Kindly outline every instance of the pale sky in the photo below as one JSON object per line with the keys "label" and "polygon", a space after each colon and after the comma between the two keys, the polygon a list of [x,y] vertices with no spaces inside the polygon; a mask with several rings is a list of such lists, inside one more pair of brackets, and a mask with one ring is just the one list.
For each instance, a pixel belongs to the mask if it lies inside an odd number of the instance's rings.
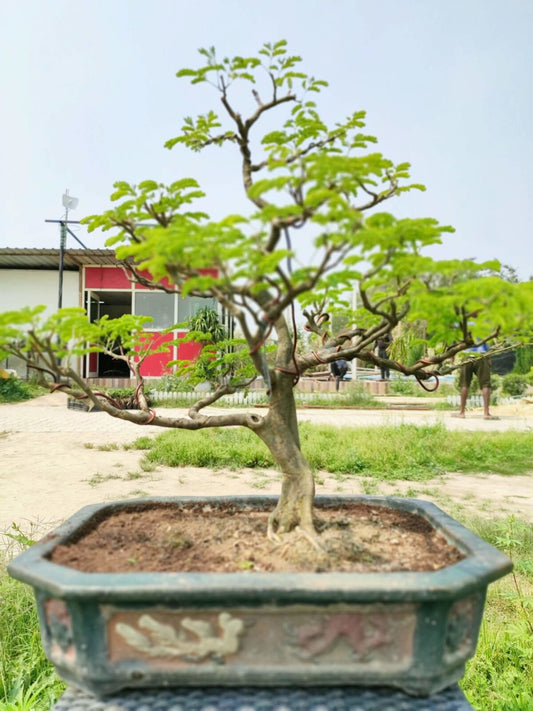
{"label": "pale sky", "polygon": [[[342,120],[353,110],[367,110],[367,131],[379,138],[378,149],[394,161],[411,161],[413,179],[426,185],[429,190],[396,198],[384,208],[400,217],[432,216],[457,230],[434,255],[443,258],[474,257],[480,260],[496,258],[516,268],[524,280],[533,274],[533,97],[533,2],[527,0],[289,0],[49,0],[2,0],[0,4],[0,141],[0,247],[58,247],[58,227],[44,222],[62,217],[61,197],[66,188],[80,200],[72,220],[107,209],[113,181],[152,179],[167,183],[185,176],[196,177],[209,194],[204,206],[216,217],[243,209],[240,187],[226,152],[213,148],[202,158],[182,147],[166,150],[162,143],[178,134],[182,118],[218,105],[218,95],[205,85],[194,87],[174,74],[182,67],[199,65],[198,47],[215,45],[222,56],[253,53],[266,41],[288,40],[290,52],[303,56],[303,70],[328,81],[322,112],[329,121]],[[88,247],[103,247],[105,237],[81,229],[76,233]],[[68,247],[79,247],[69,236]]]}

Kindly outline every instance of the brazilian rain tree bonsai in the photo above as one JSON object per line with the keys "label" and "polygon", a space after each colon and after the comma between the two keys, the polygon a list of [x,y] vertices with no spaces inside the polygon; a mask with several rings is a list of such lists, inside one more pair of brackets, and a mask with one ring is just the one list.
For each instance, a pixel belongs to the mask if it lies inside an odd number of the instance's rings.
{"label": "brazilian rain tree bonsai", "polygon": [[[140,364],[157,342],[142,334],[147,318],[130,315],[90,323],[83,309],[64,309],[44,320],[40,308],[2,314],[2,351],[24,359],[54,391],[57,387],[74,397],[87,397],[111,416],[138,424],[192,430],[217,427],[246,427],[266,444],[283,475],[280,498],[269,519],[268,534],[275,540],[296,528],[319,544],[313,521],[314,477],[300,445],[294,390],[300,376],[320,364],[356,359],[416,378],[422,387],[435,388],[440,374],[447,373],[461,361],[457,356],[479,342],[498,348],[520,342],[521,334],[532,330],[533,283],[512,283],[502,278],[498,262],[437,261],[423,252],[454,230],[430,218],[398,219],[382,208],[401,193],[425,187],[410,182],[409,163],[395,164],[373,149],[376,139],[364,132],[366,114],[360,110],[329,127],[321,117],[316,99],[328,84],[299,70],[301,59],[288,53],[285,41],[264,45],[256,56],[219,59],[213,48],[200,50],[203,67],[180,70],[177,75],[212,91],[218,103],[205,114],[185,118],[179,135],[167,141],[166,148],[236,151],[239,179],[249,209],[213,220],[196,206],[205,195],[194,178],[181,178],[167,186],[149,179],[135,186],[123,181],[115,183],[114,209],[85,218],[90,230],[116,230],[108,241],[133,281],[166,292],[215,299],[221,310],[230,315],[241,338],[231,340],[221,332],[206,339],[206,330],[187,334],[189,339],[197,337],[204,351],[195,363],[184,364],[192,380],[208,371],[215,387],[200,394],[186,416],[171,417],[149,408]],[[136,381],[140,411],[128,411],[100,396],[74,369],[77,359],[95,351],[126,360]],[[264,379],[269,401],[265,411],[210,413],[209,408],[226,395],[247,387],[258,375]],[[414,332],[402,324],[423,324],[424,359],[407,365],[404,333]],[[390,333],[396,337],[386,359],[374,355],[374,342]],[[308,335],[308,351],[297,343],[296,320],[302,318]],[[336,333],[333,321],[345,324]],[[231,176],[220,174],[220,181],[227,182]],[[351,305],[355,290],[357,309]]]}

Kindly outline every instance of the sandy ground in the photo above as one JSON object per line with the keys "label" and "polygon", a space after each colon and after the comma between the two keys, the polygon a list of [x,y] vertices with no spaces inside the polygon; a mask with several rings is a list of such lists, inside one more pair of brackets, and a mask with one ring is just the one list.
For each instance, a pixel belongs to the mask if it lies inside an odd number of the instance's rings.
{"label": "sandy ground", "polygon": [[[155,436],[159,430],[120,421],[98,412],[89,413],[67,409],[65,395],[58,393],[24,403],[0,405],[0,532],[8,530],[14,521],[28,532],[35,525],[40,533],[47,531],[85,505],[115,499],[149,495],[195,495],[278,494],[280,473],[269,470],[224,470],[214,471],[189,467],[178,468],[158,467],[154,472],[144,472],[141,466],[142,452],[122,449],[124,445],[143,435]],[[378,483],[378,490],[371,493],[408,495],[434,501],[446,510],[458,506],[482,515],[497,516],[514,513],[533,522],[533,462],[531,474],[523,476],[470,475],[456,474],[422,483],[406,482]],[[514,429],[533,433],[533,404],[523,402],[494,411],[501,420],[486,422],[479,411],[472,411],[465,420],[454,419],[449,412],[302,409],[299,413],[300,419],[318,423],[357,426],[382,423],[397,424],[404,422],[428,423],[443,422],[447,428],[481,431]],[[340,481],[325,473],[318,476],[317,493],[364,493],[364,488],[375,484],[357,479]],[[169,414],[185,414],[182,410],[165,410]]]}

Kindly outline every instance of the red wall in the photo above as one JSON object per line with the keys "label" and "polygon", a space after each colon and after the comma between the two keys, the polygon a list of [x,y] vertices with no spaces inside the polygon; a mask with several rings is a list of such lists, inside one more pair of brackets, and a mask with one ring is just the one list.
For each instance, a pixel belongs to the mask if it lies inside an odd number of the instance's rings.
{"label": "red wall", "polygon": [[109,268],[105,267],[87,267],[85,270],[85,287],[96,289],[131,289],[132,285],[122,268],[118,267]]}

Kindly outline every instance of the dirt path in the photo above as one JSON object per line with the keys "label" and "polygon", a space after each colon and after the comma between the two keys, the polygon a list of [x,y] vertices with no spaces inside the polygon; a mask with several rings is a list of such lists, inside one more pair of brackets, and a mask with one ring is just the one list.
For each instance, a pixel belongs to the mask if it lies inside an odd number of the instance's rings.
{"label": "dirt path", "polygon": [[[0,532],[9,529],[13,521],[27,530],[31,524],[38,524],[40,533],[47,530],[85,505],[113,499],[150,495],[186,495],[277,494],[279,490],[279,473],[271,470],[214,471],[189,467],[175,468],[159,467],[153,472],[143,471],[141,465],[142,451],[122,449],[124,445],[147,433],[153,437],[159,430],[141,427],[110,418],[104,413],[90,413],[68,410],[63,395],[58,393],[25,403],[0,406]],[[316,493],[372,493],[408,495],[434,501],[443,507],[462,506],[474,513],[495,516],[513,514],[533,521],[533,470],[530,476],[491,476],[453,475],[419,484],[411,482],[378,483],[356,479],[340,481],[328,474],[320,475]],[[502,412],[500,421],[487,422],[477,413],[462,421],[451,418],[450,413],[305,410],[300,411],[300,419],[314,422],[358,426],[374,423],[427,422],[444,421],[447,427],[471,429],[516,429],[533,431],[533,405],[510,412]]]}

